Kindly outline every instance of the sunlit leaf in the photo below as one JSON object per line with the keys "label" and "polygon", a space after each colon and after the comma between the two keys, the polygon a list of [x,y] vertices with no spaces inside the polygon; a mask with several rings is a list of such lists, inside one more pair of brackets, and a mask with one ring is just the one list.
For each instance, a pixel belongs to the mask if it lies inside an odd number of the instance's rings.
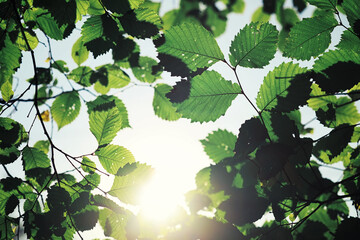
{"label": "sunlit leaf", "polygon": [[315,6],[325,10],[325,9],[328,10],[335,10],[336,8],[337,0],[305,0],[309,3]]}
{"label": "sunlit leaf", "polygon": [[137,168],[129,174],[124,176],[115,176],[114,182],[109,193],[111,195],[116,197],[123,202],[126,203],[136,204],[140,201],[139,196],[139,192],[144,185],[149,179],[151,176],[153,171],[152,171],[151,167],[144,164],[137,163]]}
{"label": "sunlit leaf", "polygon": [[73,44],[72,51],[71,55],[73,59],[79,66],[88,59],[89,52],[85,46],[84,47],[84,43],[81,37]]}
{"label": "sunlit leaf", "polygon": [[193,78],[191,82],[190,94],[188,98],[182,102],[174,104],[176,107],[178,112],[181,113],[184,118],[189,118],[192,122],[197,121],[201,123],[204,122],[214,121],[223,115],[230,106],[232,101],[236,98],[237,95],[241,94],[241,90],[238,85],[226,80],[218,73],[214,71],[205,71],[204,73]]}
{"label": "sunlit leaf", "polygon": [[[16,44],[20,50],[29,51],[35,49],[37,46],[39,41],[38,40],[35,34],[28,31],[24,31],[24,35],[20,31],[16,42]],[[29,46],[27,44],[28,42]],[[23,36],[25,35],[25,37]],[[26,41],[25,39],[26,37]],[[30,50],[29,48],[30,46]]]}
{"label": "sunlit leaf", "polygon": [[37,149],[38,148],[26,147],[22,150],[22,157],[24,168],[25,172],[26,171],[36,168],[46,168],[50,167],[50,161],[46,154],[42,151]]}
{"label": "sunlit leaf", "polygon": [[91,81],[90,83],[90,78],[93,71],[90,67],[84,66],[79,66],[79,67],[72,70],[68,76],[69,79],[73,79],[76,82],[83,86],[88,87],[92,85]]}
{"label": "sunlit leaf", "polygon": [[148,57],[144,57],[140,56],[139,62],[139,66],[133,67],[132,69],[133,73],[137,79],[143,82],[152,83],[156,81],[156,80],[160,78],[161,71],[154,72],[153,69],[154,67],[158,65],[158,63],[153,59]]}
{"label": "sunlit leaf", "polygon": [[310,79],[302,78],[303,75],[298,75],[306,72],[306,68],[302,68],[297,64],[290,62],[288,63],[283,63],[272,71],[268,73],[263,82],[260,88],[256,101],[257,106],[262,110],[269,110],[274,108],[278,108],[284,111],[291,111],[295,109],[299,106],[305,104],[310,92]]}
{"label": "sunlit leaf", "polygon": [[184,23],[178,26],[173,26],[170,30],[166,31],[164,36],[165,42],[157,48],[159,53],[163,53],[168,54],[177,58],[183,61],[187,66],[190,70],[195,71],[199,68],[209,67],[215,63],[224,59],[223,53],[221,51],[215,39],[206,29],[199,25],[195,24]]}
{"label": "sunlit leaf", "polygon": [[359,1],[357,0],[344,0],[342,6],[346,14],[348,20],[353,29],[358,36],[360,34],[360,30],[359,25],[360,19],[359,14],[360,16],[360,10]]}
{"label": "sunlit leaf", "polygon": [[127,163],[132,163],[135,161],[134,157],[130,151],[125,148],[121,146],[113,145],[110,144],[97,150],[95,153],[99,158],[99,160],[105,170],[111,174],[116,174],[120,168],[124,167]]}
{"label": "sunlit leaf", "polygon": [[311,57],[315,57],[324,52],[328,47],[330,43],[331,39],[330,33],[337,26],[337,22],[333,16],[326,15],[312,18],[306,18],[296,24],[290,31],[289,40],[285,47],[284,56],[294,58],[300,60],[309,60]]}
{"label": "sunlit leaf", "polygon": [[78,115],[80,111],[81,105],[80,98],[78,92],[74,91],[71,92],[62,94],[56,98],[51,107],[51,114],[58,126],[58,129],[60,129],[64,126],[74,121]]}
{"label": "sunlit leaf", "polygon": [[210,159],[211,159],[216,163],[217,163],[226,158],[234,156],[234,149],[236,140],[236,136],[232,133],[227,131],[228,130],[223,130],[219,129],[219,130],[213,132],[208,135],[205,139],[201,140],[200,141],[204,147],[204,151],[206,152]]}
{"label": "sunlit leaf", "polygon": [[157,84],[154,88],[155,92],[154,93],[153,103],[152,103],[155,115],[165,120],[172,121],[179,119],[181,116],[181,114],[177,113],[175,108],[167,97],[165,96],[172,88],[171,86],[164,84]]}
{"label": "sunlit leaf", "polygon": [[12,89],[12,84],[8,81],[7,81],[1,85],[1,92],[2,98],[3,98],[5,102],[7,102],[11,99],[14,94],[13,90]]}
{"label": "sunlit leaf", "polygon": [[270,14],[267,13],[263,11],[263,7],[259,7],[253,14],[251,18],[251,21],[254,22],[268,22],[270,19]]}
{"label": "sunlit leaf", "polygon": [[267,23],[252,23],[244,27],[235,37],[231,44],[230,49],[230,53],[229,57],[231,64],[235,67],[238,65],[245,67],[256,68],[261,68],[267,65],[271,59],[273,59],[276,51],[276,47],[278,32],[275,26],[271,24]]}

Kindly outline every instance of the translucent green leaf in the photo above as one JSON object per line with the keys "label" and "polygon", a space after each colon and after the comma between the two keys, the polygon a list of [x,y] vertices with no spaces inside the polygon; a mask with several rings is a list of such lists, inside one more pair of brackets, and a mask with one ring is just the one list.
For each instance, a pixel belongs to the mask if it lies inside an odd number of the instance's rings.
{"label": "translucent green leaf", "polygon": [[37,149],[38,148],[34,148],[26,146],[22,151],[22,157],[24,168],[25,172],[26,171],[36,168],[46,168],[50,167],[50,161],[46,154],[42,151]]}
{"label": "translucent green leaf", "polygon": [[184,23],[178,26],[173,26],[172,28],[165,32],[165,43],[157,48],[159,53],[163,53],[168,54],[182,60],[186,64],[190,70],[195,71],[199,68],[209,67],[210,66],[218,61],[224,60],[224,57],[216,41],[212,35],[203,27],[196,24]]}
{"label": "translucent green leaf", "polygon": [[335,10],[336,8],[337,0],[305,0],[309,3],[313,5],[318,7],[319,8],[326,10]]}
{"label": "translucent green leaf", "polygon": [[359,30],[360,14],[360,2],[357,0],[344,0],[342,4],[343,9],[344,9],[348,20],[353,29],[355,30],[356,34],[359,34]]}
{"label": "translucent green leaf", "polygon": [[245,8],[245,4],[244,0],[236,0],[234,1],[230,1],[233,3],[231,7],[232,11],[236,13],[243,13]]}
{"label": "translucent green leaf", "polygon": [[324,16],[320,16],[312,18],[306,18],[296,24],[290,31],[290,35],[287,43],[285,47],[284,56],[294,58],[300,60],[308,60],[312,57],[315,57],[324,52],[328,47],[331,41],[331,37],[330,34],[332,31],[338,24],[334,17],[329,15]]}
{"label": "translucent green leaf", "polygon": [[346,62],[351,61],[355,63],[360,64],[360,54],[353,51],[343,50],[330,50],[319,57],[315,62],[313,66],[313,70],[317,72],[319,72],[327,68],[340,61]]}
{"label": "translucent green leaf", "polygon": [[12,89],[12,84],[8,81],[7,81],[1,85],[1,94],[4,101],[7,102],[11,99],[14,93]]}
{"label": "translucent green leaf", "polygon": [[0,213],[2,216],[5,215],[5,208],[8,198],[12,195],[11,192],[6,192],[1,189],[0,190]]}
{"label": "translucent green leaf", "polygon": [[[123,101],[118,98],[114,96],[103,95],[99,95],[94,101],[88,102],[87,103],[88,111],[89,115],[92,111],[96,111],[100,109],[98,108],[101,108],[102,104],[106,103],[110,104],[108,103],[114,102],[116,107],[117,107],[122,120],[121,121],[121,128],[131,127],[130,126],[128,117],[128,113],[126,107],[123,102]],[[109,106],[112,107],[113,105]]]}
{"label": "translucent green leaf", "polygon": [[20,65],[21,52],[19,48],[14,44],[12,42],[9,37],[10,36],[6,36],[4,41],[5,45],[0,51],[0,85],[4,83],[6,81],[8,81],[12,80],[12,76],[15,72],[15,71]]}
{"label": "translucent green leaf", "polygon": [[81,36],[74,44],[72,48],[72,52],[71,55],[74,61],[79,65],[80,65],[85,61],[87,60],[89,53],[89,52],[85,46]]}
{"label": "translucent green leaf", "polygon": [[224,33],[226,28],[226,20],[222,15],[217,12],[212,8],[208,7],[206,10],[207,17],[205,25],[210,27],[208,29],[213,33],[214,37],[217,37]]}
{"label": "translucent green leaf", "polygon": [[68,74],[68,78],[73,80],[83,86],[87,87],[92,85],[91,81],[90,83],[90,78],[93,71],[90,67],[85,66],[81,66],[77,68],[76,68],[69,73],[71,74]]}
{"label": "translucent green leaf", "polygon": [[251,18],[251,22],[268,22],[270,19],[270,14],[267,13],[263,11],[263,7],[259,7],[253,14]]}
{"label": "translucent green leaf", "polygon": [[226,158],[235,156],[234,155],[234,149],[237,138],[233,133],[226,131],[228,130],[223,130],[219,129],[219,130],[213,132],[208,135],[205,139],[201,140],[200,141],[204,147],[204,151],[206,152],[210,159],[211,159],[216,163],[217,163]]}
{"label": "translucent green leaf", "polygon": [[56,98],[51,107],[51,112],[52,116],[57,124],[59,129],[75,120],[78,115],[80,111],[81,105],[80,98],[78,92],[74,91],[71,92],[62,94]]}
{"label": "translucent green leaf", "polygon": [[[95,83],[94,88],[98,93],[105,94],[112,88],[121,88],[128,85],[130,83],[130,79],[129,77],[121,68],[116,65],[112,64],[107,64],[97,69],[98,71],[92,74],[90,80],[91,83],[94,78]],[[96,76],[95,78],[93,77]]]}
{"label": "translucent green leaf", "polygon": [[37,141],[34,145],[34,148],[38,148],[36,149],[43,151],[46,155],[49,151],[50,142],[47,140],[41,140]]}
{"label": "translucent green leaf", "polygon": [[29,43],[30,49],[29,49],[22,33],[23,32],[19,32],[19,33],[18,37],[16,41],[16,45],[17,45],[19,49],[26,51],[32,50],[36,48],[39,42],[35,34],[34,33],[32,34],[28,31],[24,31],[25,37],[26,38],[28,43]]}
{"label": "translucent green leaf", "polygon": [[101,15],[105,13],[105,11],[100,2],[98,1],[100,0],[89,0],[90,5],[89,6],[87,10],[87,13],[91,15]]}
{"label": "translucent green leaf", "polygon": [[360,121],[360,115],[354,102],[350,103],[349,104],[350,100],[346,97],[341,97],[343,98],[339,98],[336,102],[337,107],[335,112],[336,118],[336,122],[335,120],[334,126],[338,126],[342,124],[358,124]]}
{"label": "translucent green leaf", "polygon": [[96,138],[98,142],[99,146],[105,145],[110,143],[116,135],[121,128],[122,123],[122,119],[118,109],[115,107],[115,103],[113,103],[112,108],[104,110],[94,111],[90,112],[89,119],[90,130]]}
{"label": "translucent green leaf", "polygon": [[175,104],[178,112],[181,113],[184,118],[189,118],[192,122],[197,121],[201,123],[204,122],[215,121],[221,116],[225,114],[226,110],[230,107],[231,103],[241,92],[239,85],[231,83],[232,82],[226,80],[218,73],[214,71],[205,71],[204,73],[193,78],[191,81],[190,95],[185,101]]}
{"label": "translucent green leaf", "polygon": [[152,103],[155,115],[165,120],[172,121],[179,119],[181,116],[181,114],[176,112],[176,109],[172,104],[169,99],[165,96],[172,88],[171,86],[164,84],[157,84],[154,88],[155,92],[154,93],[153,103]]}
{"label": "translucent green leaf", "polygon": [[86,15],[87,11],[88,7],[89,9],[90,4],[89,0],[76,0],[76,7],[77,5],[76,12],[76,21],[80,21],[81,20],[83,15]]}
{"label": "translucent green leaf", "polygon": [[109,209],[113,211],[114,213],[121,214],[125,213],[125,209],[121,207],[113,201],[108,198],[105,197],[101,195],[94,195],[92,199],[92,200],[96,206],[104,207]]}
{"label": "translucent green leaf", "polygon": [[354,34],[348,30],[347,30],[343,32],[341,36],[341,40],[337,46],[336,47],[342,50],[346,50],[353,51],[359,53],[360,51],[360,39]]}
{"label": "translucent green leaf", "polygon": [[153,72],[153,67],[158,65],[157,61],[149,57],[146,57],[140,56],[139,62],[139,66],[134,67],[133,66],[132,71],[135,77],[139,80],[143,82],[152,83],[159,79],[161,74],[161,71],[156,72]]}
{"label": "translucent green leaf", "polygon": [[231,63],[234,67],[238,65],[245,67],[256,68],[261,68],[267,65],[271,59],[273,59],[276,51],[276,47],[278,32],[275,26],[269,23],[252,23],[244,27],[235,37],[231,44],[230,49],[230,53],[229,58]]}
{"label": "translucent green leaf", "polygon": [[107,236],[112,237],[115,239],[127,239],[126,228],[127,223],[128,219],[127,215],[123,214],[119,214],[110,210],[111,209],[101,209],[100,212],[99,218],[99,222],[101,226],[104,231],[104,235]]}
{"label": "translucent green leaf", "polygon": [[83,25],[81,29],[82,39],[83,42],[85,43],[100,37],[103,35],[103,29],[101,16],[92,16],[86,20]]}
{"label": "translucent green leaf", "polygon": [[95,152],[95,153],[99,158],[99,160],[105,170],[111,174],[116,174],[119,169],[120,168],[124,167],[127,163],[132,163],[135,161],[134,157],[130,151],[125,148],[121,146],[113,145],[109,144],[108,146],[102,147]]}
{"label": "translucent green leaf", "polygon": [[140,200],[139,196],[139,192],[145,183],[148,182],[153,172],[150,166],[148,166],[145,164],[136,163],[137,168],[129,174],[124,176],[115,176],[114,182],[110,191],[109,190],[109,194],[116,197],[121,201],[125,203],[134,204],[138,203]]}
{"label": "translucent green leaf", "polygon": [[52,68],[56,69],[62,73],[67,73],[69,72],[69,68],[66,65],[68,64],[64,61],[62,60],[58,60],[53,63],[51,65]]}
{"label": "translucent green leaf", "polygon": [[48,13],[49,14],[40,14],[36,16],[36,21],[38,24],[40,29],[48,36],[53,39],[58,40],[62,40],[63,38],[63,33],[56,22],[52,16]]}
{"label": "translucent green leaf", "polygon": [[262,110],[265,109],[269,110],[277,107],[280,98],[292,98],[291,101],[295,102],[299,101],[303,102],[302,99],[298,99],[294,96],[290,96],[289,92],[289,88],[295,76],[302,73],[306,72],[306,69],[298,66],[300,65],[291,62],[287,63],[283,63],[270,72],[265,77],[263,83],[260,88],[256,101],[257,106]]}
{"label": "translucent green leaf", "polygon": [[81,168],[86,172],[90,173],[94,173],[96,168],[96,164],[87,157],[83,157],[83,159],[81,163]]}

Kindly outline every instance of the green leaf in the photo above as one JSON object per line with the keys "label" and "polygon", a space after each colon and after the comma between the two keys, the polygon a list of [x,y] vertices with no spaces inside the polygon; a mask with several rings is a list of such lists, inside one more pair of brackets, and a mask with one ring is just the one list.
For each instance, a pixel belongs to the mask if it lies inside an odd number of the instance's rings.
{"label": "green leaf", "polygon": [[357,0],[344,0],[342,4],[343,9],[344,9],[348,20],[351,26],[355,31],[358,36],[360,34],[359,30],[360,14],[360,8],[359,1]]}
{"label": "green leaf", "polygon": [[324,162],[329,164],[331,163],[331,159],[341,154],[341,153],[348,144],[350,141],[354,131],[354,127],[349,126],[344,124],[338,127],[331,131],[327,137],[323,138],[318,141],[313,149],[313,154],[319,159]]}
{"label": "green leaf", "polygon": [[78,92],[74,91],[71,92],[62,94],[56,98],[51,107],[51,112],[52,116],[57,124],[59,130],[64,126],[74,121],[78,115],[80,111],[81,105],[80,98]]}
{"label": "green leaf", "polygon": [[28,135],[24,127],[19,123],[10,118],[8,118],[0,117],[0,148],[14,147],[18,147],[21,143],[27,141],[28,139]]}
{"label": "green leaf", "polygon": [[72,52],[71,55],[73,59],[79,66],[88,59],[89,52],[85,46],[81,36],[74,44],[72,48]]}
{"label": "green leaf", "polygon": [[62,60],[58,60],[53,63],[51,65],[52,68],[56,69],[62,73],[67,73],[69,72],[69,68],[66,65],[68,64],[64,61]]}
{"label": "green leaf", "polygon": [[[38,40],[34,32],[24,31],[24,36],[21,31],[20,33],[19,31],[18,37],[15,43],[19,49],[20,49],[24,51],[29,51],[35,49],[37,46],[39,41]],[[30,47],[30,50],[25,40],[26,37],[26,39]],[[25,38],[24,37],[25,34]]]}
{"label": "green leaf", "polygon": [[172,87],[166,84],[157,84],[154,88],[154,94],[153,103],[152,103],[155,115],[165,120],[171,121],[178,120],[181,116],[181,114],[176,112],[176,109],[165,95],[172,89]]}
{"label": "green leaf", "polygon": [[356,52],[352,51],[344,50],[330,50],[319,57],[315,62],[313,66],[313,70],[316,72],[320,72],[325,69],[331,66],[340,61],[345,62],[351,61],[355,63],[360,64],[360,54]]}
{"label": "green leaf", "polygon": [[111,108],[106,110],[92,111],[89,116],[89,120],[90,130],[96,138],[98,142],[99,146],[105,145],[110,143],[116,135],[121,128],[122,124],[122,118],[117,107],[115,107],[115,103],[113,103]]}
{"label": "green leaf", "polygon": [[92,85],[90,78],[93,72],[93,71],[90,67],[86,66],[79,66],[79,67],[72,70],[68,76],[69,79],[72,79],[79,84],[83,86],[88,87]]}
{"label": "green leaf", "polygon": [[38,148],[34,148],[26,146],[22,151],[22,158],[25,172],[35,168],[46,168],[50,167],[50,161],[46,154],[42,151],[37,149]]}
{"label": "green leaf", "polygon": [[6,81],[12,81],[12,76],[15,72],[15,71],[20,65],[21,56],[21,52],[19,48],[14,44],[12,42],[9,37],[9,36],[6,35],[4,42],[5,46],[0,50],[0,85],[1,85]]}
{"label": "green leaf", "polygon": [[104,231],[104,235],[109,237],[113,237],[115,239],[127,239],[126,228],[125,230],[128,220],[128,216],[126,216],[130,213],[124,214],[119,214],[115,212],[108,209],[101,209],[100,212],[99,218],[99,222],[101,226]]}
{"label": "green leaf", "polygon": [[7,81],[1,85],[1,94],[4,101],[7,102],[13,97],[14,93],[12,89],[12,85],[11,82]]}
{"label": "green leaf", "polygon": [[124,176],[115,176],[114,182],[110,191],[109,190],[109,194],[117,198],[124,203],[135,204],[139,202],[139,192],[145,183],[148,182],[153,172],[150,166],[148,166],[145,164],[136,163],[137,167],[134,171]]}
{"label": "green leaf", "polygon": [[262,22],[264,23],[269,21],[270,19],[270,14],[267,13],[263,11],[263,7],[259,7],[253,14],[251,18],[251,22]]}
{"label": "green leaf", "polygon": [[0,163],[4,165],[12,163],[20,156],[20,151],[14,146],[12,146],[8,148],[0,148]]}
{"label": "green leaf", "polygon": [[312,90],[312,92],[310,94],[311,98],[306,102],[308,102],[308,106],[312,108],[315,112],[316,111],[320,108],[326,107],[329,103],[333,103],[337,101],[336,98],[336,96],[330,95],[326,96],[325,92],[321,90],[319,86],[316,84],[312,84],[311,88]]}
{"label": "green leaf", "polygon": [[[295,64],[291,62],[287,63],[283,63],[270,72],[265,77],[263,82],[258,93],[256,101],[257,106],[262,110],[270,110],[277,107],[280,104],[288,111],[294,110],[294,106],[298,106],[306,103],[306,96],[301,96],[300,99],[298,94],[304,94],[303,90],[308,91],[307,97],[310,92],[310,81],[295,80],[295,77],[299,74],[305,73],[307,69],[299,67],[299,64]],[[297,91],[300,89],[293,89],[291,84],[298,87],[298,84],[294,81],[300,81],[300,86],[303,91]],[[290,104],[291,101],[292,103],[290,107],[286,107],[286,104]],[[279,102],[284,98],[285,103]]]}
{"label": "green leaf", "polygon": [[40,29],[48,36],[53,39],[58,40],[62,40],[63,38],[63,33],[54,19],[49,13],[45,14],[44,13],[37,15],[35,19],[38,24]]}
{"label": "green leaf", "polygon": [[87,10],[87,13],[91,15],[101,15],[105,13],[105,11],[103,7],[99,1],[100,0],[89,0],[90,5]]}
{"label": "green leaf", "polygon": [[130,151],[125,148],[121,146],[113,145],[109,144],[108,146],[102,147],[95,152],[96,156],[98,156],[100,162],[105,170],[111,174],[116,174],[120,168],[124,167],[127,163],[132,163],[135,161],[134,157]]}
{"label": "green leaf", "polygon": [[140,56],[139,62],[139,66],[134,67],[133,66],[132,71],[135,77],[139,80],[143,82],[152,83],[156,81],[157,79],[161,78],[160,76],[162,72],[162,71],[153,72],[153,67],[157,66],[158,65],[157,61],[149,57],[146,57]]}
{"label": "green leaf", "polygon": [[231,103],[241,92],[239,85],[230,82],[226,80],[218,73],[214,71],[205,71],[204,73],[193,78],[191,81],[190,95],[185,101],[175,104],[178,112],[181,113],[184,118],[189,118],[192,122],[197,121],[201,123],[204,122],[215,121],[221,116],[225,114],[226,110],[230,107]]}
{"label": "green leaf", "polygon": [[235,37],[231,44],[230,49],[230,53],[229,57],[231,64],[235,67],[238,65],[245,67],[256,68],[261,68],[267,65],[272,58],[273,60],[276,50],[277,46],[276,45],[277,41],[278,33],[275,26],[269,23],[252,23],[244,27]]}
{"label": "green leaf", "polygon": [[206,9],[206,13],[207,17],[206,21],[205,26],[209,26],[208,29],[213,33],[214,37],[217,37],[224,33],[226,28],[226,18],[224,18],[223,14],[220,13],[214,10],[213,8],[209,7],[207,8]]}
{"label": "green leaf", "polygon": [[360,51],[360,39],[354,34],[348,30],[347,30],[343,32],[341,36],[341,40],[336,47],[342,50],[354,51],[355,52],[359,53]]}
{"label": "green leaf", "polygon": [[38,148],[36,149],[43,151],[46,155],[49,151],[50,142],[47,140],[41,140],[37,141],[34,145],[34,148]]}
{"label": "green leaf", "polygon": [[184,23],[178,26],[173,26],[172,28],[165,32],[165,43],[157,48],[159,53],[164,53],[170,55],[179,59],[183,61],[187,66],[190,70],[195,71],[200,68],[208,67],[219,61],[224,60],[224,57],[216,41],[212,35],[203,27],[196,24]]}
{"label": "green leaf", "polygon": [[[102,104],[106,103],[111,104],[111,102],[114,102],[116,107],[117,107],[122,120],[121,121],[121,129],[123,128],[130,127],[128,116],[128,113],[126,107],[123,102],[123,101],[116,97],[117,96],[100,95],[93,101],[87,102],[88,111],[89,115],[92,111],[96,111],[102,108]],[[113,105],[109,105],[111,109]]]}
{"label": "green leaf", "polygon": [[125,213],[125,209],[122,207],[121,207],[113,201],[108,198],[105,197],[101,195],[94,195],[92,199],[93,203],[97,206],[102,207],[104,207],[111,210],[115,213],[119,214],[123,214]]}
{"label": "green leaf", "polygon": [[319,8],[326,10],[336,10],[336,8],[337,0],[305,0],[312,5],[317,6]]}
{"label": "green leaf", "polygon": [[234,149],[236,140],[236,136],[232,133],[227,131],[228,130],[223,130],[219,129],[219,130],[213,132],[208,135],[205,139],[201,140],[200,141],[204,147],[204,151],[206,152],[210,159],[211,159],[216,163],[217,163],[226,158],[235,156],[234,155]]}
{"label": "green leaf", "polygon": [[330,34],[332,31],[338,24],[334,17],[329,15],[324,16],[320,16],[312,18],[306,18],[296,24],[290,31],[290,35],[287,43],[285,47],[284,56],[294,58],[300,60],[310,60],[311,57],[315,57],[319,55],[325,51],[328,47],[331,41],[331,37]]}
{"label": "green leaf", "polygon": [[90,173],[90,174],[95,172],[96,166],[96,164],[87,157],[83,157],[83,159],[81,163],[81,168],[86,172]]}
{"label": "green leaf", "polygon": [[86,15],[87,11],[88,7],[89,9],[90,4],[89,0],[76,0],[76,7],[77,5],[76,12],[76,21],[80,21],[81,20],[83,15]]}
{"label": "green leaf", "polygon": [[83,25],[81,29],[82,39],[83,42],[86,43],[97,38],[101,37],[103,34],[103,26],[102,17],[100,16],[92,16],[86,20]]}
{"label": "green leaf", "polygon": [[97,72],[93,72],[92,77],[91,75],[90,81],[91,83],[94,79],[96,81],[94,87],[94,89],[98,92],[102,94],[106,94],[112,88],[121,88],[128,85],[130,83],[130,79],[128,75],[116,65],[112,64],[107,64],[97,69]]}

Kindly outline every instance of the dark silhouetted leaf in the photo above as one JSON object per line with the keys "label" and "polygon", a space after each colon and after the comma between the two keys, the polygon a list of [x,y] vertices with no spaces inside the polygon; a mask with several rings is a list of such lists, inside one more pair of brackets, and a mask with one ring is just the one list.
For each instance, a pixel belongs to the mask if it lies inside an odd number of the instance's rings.
{"label": "dark silhouetted leaf", "polygon": [[18,206],[19,202],[18,198],[13,194],[7,199],[5,207],[5,214],[8,215],[14,211],[17,206]]}
{"label": "dark silhouetted leaf", "polygon": [[72,217],[78,230],[80,231],[84,231],[93,229],[95,226],[99,218],[99,212],[97,208],[91,207],[92,208],[88,207],[82,211],[72,215],[71,217]]}
{"label": "dark silhouetted leaf", "polygon": [[358,230],[360,226],[360,219],[358,218],[351,217],[346,219],[345,219],[341,222],[336,231],[335,236],[335,240],[339,240],[356,239],[359,235]]}
{"label": "dark silhouetted leaf", "polygon": [[176,82],[176,83],[173,87],[173,88],[170,92],[166,94],[166,97],[173,103],[180,103],[184,101],[188,98],[190,94],[191,84],[190,80],[183,79],[180,81]]}

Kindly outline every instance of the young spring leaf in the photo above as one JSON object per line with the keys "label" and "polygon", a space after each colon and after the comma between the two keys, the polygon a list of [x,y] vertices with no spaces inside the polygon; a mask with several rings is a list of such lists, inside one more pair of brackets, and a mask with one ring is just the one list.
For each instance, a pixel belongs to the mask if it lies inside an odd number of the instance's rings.
{"label": "young spring leaf", "polygon": [[137,66],[132,68],[132,71],[135,77],[139,80],[143,82],[152,83],[156,81],[157,79],[161,78],[160,75],[162,72],[163,71],[153,72],[153,67],[157,66],[158,65],[157,61],[149,57],[146,57],[140,56],[139,62],[139,66]]}
{"label": "young spring leaf", "polygon": [[92,85],[90,78],[93,72],[93,71],[90,67],[86,66],[79,66],[79,67],[74,69],[68,74],[68,78],[73,80],[79,84],[85,87],[88,87]]}
{"label": "young spring leaf", "polygon": [[276,50],[276,45],[277,41],[278,33],[275,26],[269,23],[252,23],[244,27],[235,37],[231,44],[230,49],[230,53],[229,57],[231,64],[235,67],[238,65],[245,67],[254,68],[261,68],[267,65],[272,58],[273,60]]}
{"label": "young spring leaf", "polygon": [[0,90],[1,90],[1,94],[4,101],[7,102],[11,99],[14,93],[12,89],[12,83],[11,85],[10,81],[6,81],[6,82],[2,84]]}
{"label": "young spring leaf", "polygon": [[300,60],[310,60],[311,57],[315,57],[319,55],[325,51],[328,47],[331,41],[331,37],[330,34],[334,28],[339,24],[334,17],[330,15],[325,15],[312,18],[307,18],[298,23],[291,29],[289,39],[285,47],[284,56],[294,58]]}
{"label": "young spring leaf", "polygon": [[50,167],[50,161],[46,154],[42,151],[37,149],[38,148],[34,148],[26,146],[22,151],[22,158],[25,172],[26,171],[28,171],[32,169],[39,168],[46,168]]}
{"label": "young spring leaf", "polygon": [[224,57],[216,41],[212,35],[203,27],[196,24],[184,23],[178,26],[173,26],[172,28],[165,32],[165,42],[161,45],[157,47],[159,53],[163,53],[168,54],[177,58],[183,61],[191,71],[195,71],[200,68],[208,67],[219,61],[224,60]]}
{"label": "young spring leaf", "polygon": [[178,120],[181,116],[181,114],[176,112],[176,109],[165,95],[171,91],[172,87],[166,84],[157,84],[154,88],[154,94],[153,103],[152,103],[155,115],[165,120],[172,121]]}
{"label": "young spring leaf", "polygon": [[230,107],[231,103],[236,97],[237,95],[241,94],[241,90],[238,85],[226,80],[218,73],[214,71],[205,71],[204,73],[193,78],[191,81],[190,95],[186,100],[180,103],[175,103],[174,106],[176,106],[178,112],[181,113],[184,118],[189,118],[192,122],[197,121],[201,123],[204,122],[215,121],[221,116],[225,114],[226,110]]}
{"label": "young spring leaf", "polygon": [[128,116],[128,113],[125,105],[122,100],[121,100],[115,96],[101,95],[100,95],[93,101],[87,102],[88,111],[89,115],[92,111],[97,111],[102,109],[104,110],[105,105],[102,104],[106,103],[110,105],[108,109],[112,108],[113,106],[111,102],[114,102],[116,107],[117,107],[122,119],[121,122],[121,129],[123,128],[130,127]]}
{"label": "young spring leaf", "polygon": [[150,166],[144,164],[136,163],[137,167],[134,171],[124,176],[115,176],[114,182],[110,191],[109,190],[109,194],[116,197],[121,201],[125,203],[134,204],[138,203],[140,199],[139,200],[138,192],[144,184],[148,181],[151,176],[153,172]]}
{"label": "young spring leaf", "polygon": [[125,148],[124,147],[110,144],[108,146],[102,147],[95,152],[96,156],[98,156],[100,162],[105,170],[111,174],[116,174],[120,168],[124,167],[127,163],[132,163],[135,161],[134,157],[130,151]]}
{"label": "young spring leaf", "polygon": [[[306,72],[306,69],[298,66],[300,65],[289,62],[290,63],[283,63],[268,74],[264,79],[263,83],[260,88],[256,101],[257,106],[262,110],[270,110],[274,108],[278,108],[284,111],[291,111],[295,109],[299,106],[305,104],[309,96],[310,90],[310,83],[309,79],[297,79],[297,75],[301,74]],[[294,84],[295,89],[291,86]]]}
{"label": "young spring leaf", "polygon": [[336,8],[337,0],[305,0],[310,4],[322,9],[327,10],[336,10]]}
{"label": "young spring leaf", "polygon": [[81,36],[74,44],[72,48],[72,52],[71,55],[73,59],[79,66],[84,62],[87,60],[89,53],[88,49],[84,46],[84,43]]}
{"label": "young spring leaf", "polygon": [[122,120],[121,116],[117,107],[116,107],[114,102],[109,102],[112,103],[112,107],[108,109],[104,110],[95,110],[90,112],[89,116],[89,120],[90,130],[96,138],[98,142],[99,146],[102,146],[110,143],[116,135],[121,128],[122,124]]}
{"label": "young spring leaf", "polygon": [[100,209],[99,222],[101,226],[104,231],[104,235],[107,236],[112,237],[115,239],[128,239],[127,237],[126,228],[128,220],[130,214],[128,210],[125,214],[120,214],[109,209]]}
{"label": "young spring leaf", "polygon": [[97,71],[92,73],[92,75],[90,78],[90,82],[92,82],[94,78],[96,81],[94,87],[94,89],[98,92],[102,94],[104,94],[108,93],[110,89],[115,88],[115,89],[120,88],[127,86],[130,82],[130,78],[127,73],[123,71],[120,67],[114,64],[107,64],[97,69]]}
{"label": "young spring leaf", "polygon": [[234,149],[236,140],[236,136],[232,133],[226,130],[222,130],[220,129],[218,130],[213,132],[208,135],[205,139],[201,140],[200,141],[204,147],[204,151],[206,152],[210,159],[211,159],[216,163],[217,163],[226,158],[235,156],[234,155]]}
{"label": "young spring leaf", "polygon": [[52,116],[57,124],[59,130],[64,126],[74,121],[78,115],[80,111],[81,105],[80,98],[78,92],[74,91],[71,92],[62,94],[56,98],[51,107],[51,112]]}

